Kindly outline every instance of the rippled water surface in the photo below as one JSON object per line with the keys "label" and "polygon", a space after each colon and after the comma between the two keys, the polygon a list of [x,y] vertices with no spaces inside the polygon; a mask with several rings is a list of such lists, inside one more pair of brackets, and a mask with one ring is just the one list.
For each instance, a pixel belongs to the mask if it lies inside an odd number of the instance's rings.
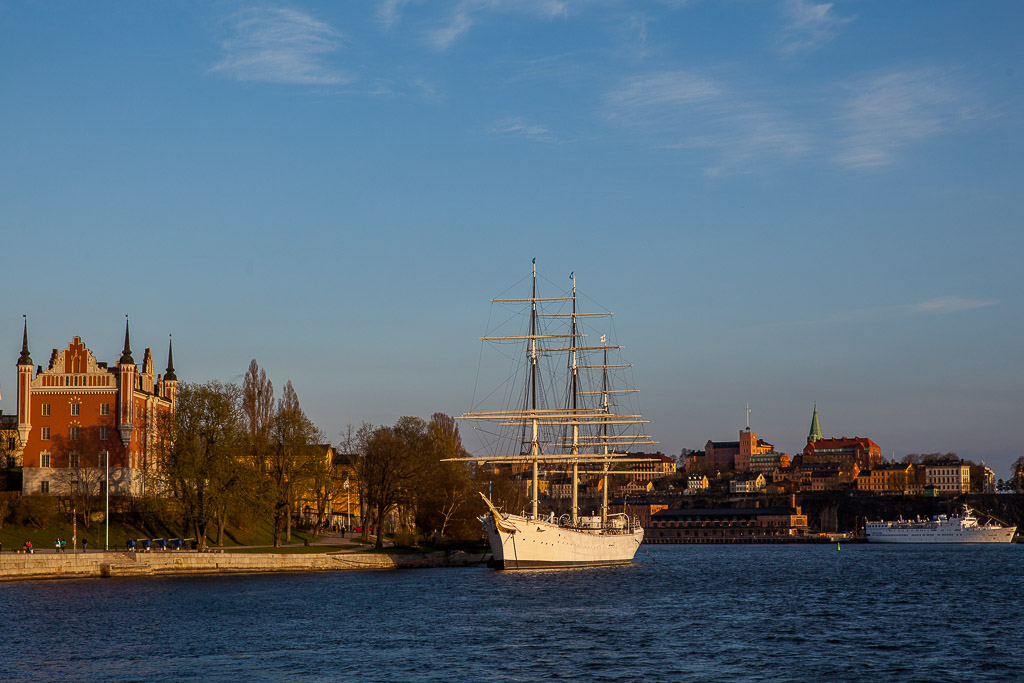
{"label": "rippled water surface", "polygon": [[640,550],[635,564],[618,568],[513,573],[468,569],[54,581],[1,584],[0,680],[141,680],[194,678],[227,680],[508,681],[702,681],[725,680],[802,681],[1024,681],[1024,545],[974,546],[810,546],[654,546]]}

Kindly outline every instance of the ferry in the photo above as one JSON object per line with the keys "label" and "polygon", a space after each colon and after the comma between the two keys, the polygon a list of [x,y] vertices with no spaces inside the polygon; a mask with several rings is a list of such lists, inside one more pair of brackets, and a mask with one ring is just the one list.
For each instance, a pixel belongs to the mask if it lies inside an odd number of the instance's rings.
{"label": "ferry", "polygon": [[964,505],[962,513],[958,516],[937,515],[928,520],[866,521],[866,538],[869,542],[890,543],[1009,543],[1013,540],[1017,527],[998,524],[992,521],[980,525],[972,509]]}

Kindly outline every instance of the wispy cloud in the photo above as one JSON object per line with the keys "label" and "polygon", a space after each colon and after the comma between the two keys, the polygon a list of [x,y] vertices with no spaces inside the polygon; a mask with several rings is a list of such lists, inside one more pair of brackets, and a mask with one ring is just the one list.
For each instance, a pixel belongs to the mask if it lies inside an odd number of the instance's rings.
{"label": "wispy cloud", "polygon": [[[861,323],[923,315],[945,315],[997,305],[998,301],[955,296],[945,296],[930,299],[919,303],[871,307],[833,312],[826,318],[833,323]],[[808,320],[801,324],[814,325],[821,321]]]}
{"label": "wispy cloud", "polygon": [[280,8],[251,8],[235,14],[230,21],[232,35],[222,42],[224,57],[208,70],[241,81],[310,85],[332,85],[350,82],[350,78],[324,60],[325,56],[340,49],[342,45],[342,34],[331,26],[303,12]]}
{"label": "wispy cloud", "polygon": [[833,4],[829,3],[816,4],[807,0],[788,0],[783,5],[783,11],[786,21],[778,36],[778,47],[781,52],[788,55],[807,52],[817,49],[834,38],[839,27],[852,19],[836,16],[832,11]]}
{"label": "wispy cloud", "polygon": [[914,142],[941,134],[976,114],[968,104],[966,95],[950,74],[936,69],[895,72],[855,82],[846,87],[852,93],[846,103],[842,118],[849,132],[841,141],[835,160],[842,165],[854,167],[871,167],[891,163],[896,150]]}
{"label": "wispy cloud", "polygon": [[443,25],[427,32],[427,40],[435,49],[443,51],[448,49],[459,39],[466,34],[488,14],[521,14],[548,19],[552,19],[567,16],[569,9],[569,5],[572,0],[460,0]]}
{"label": "wispy cloud", "polygon": [[708,150],[719,155],[707,173],[713,177],[752,161],[789,157],[805,153],[810,145],[809,135],[790,123],[785,115],[768,107],[740,96],[715,80],[690,71],[673,71],[632,77],[605,94],[604,114],[609,121],[647,132],[659,140],[654,146],[665,149]]}
{"label": "wispy cloud", "polygon": [[702,105],[720,101],[723,95],[723,89],[714,81],[693,73],[684,71],[672,71],[634,77],[626,80],[621,86],[606,93],[607,116],[616,121],[633,125],[654,123],[679,114],[680,108]]}
{"label": "wispy cloud", "polygon": [[910,312],[921,314],[948,314],[996,305],[995,301],[953,296],[946,296],[932,299],[906,307]]}
{"label": "wispy cloud", "polygon": [[385,29],[390,29],[392,26],[400,21],[405,6],[409,4],[410,0],[383,0],[378,4],[377,15],[378,19]]}
{"label": "wispy cloud", "polygon": [[508,117],[494,122],[487,128],[490,134],[515,136],[537,141],[549,142],[555,141],[555,137],[547,127],[540,125],[528,123],[522,117]]}

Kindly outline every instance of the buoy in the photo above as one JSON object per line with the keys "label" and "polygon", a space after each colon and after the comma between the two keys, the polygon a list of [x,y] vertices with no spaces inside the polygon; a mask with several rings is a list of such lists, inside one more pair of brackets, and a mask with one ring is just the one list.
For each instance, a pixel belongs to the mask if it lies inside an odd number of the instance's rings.
{"label": "buoy", "polygon": [[837,551],[839,551],[841,550],[840,545],[839,541],[838,543],[837,541]]}

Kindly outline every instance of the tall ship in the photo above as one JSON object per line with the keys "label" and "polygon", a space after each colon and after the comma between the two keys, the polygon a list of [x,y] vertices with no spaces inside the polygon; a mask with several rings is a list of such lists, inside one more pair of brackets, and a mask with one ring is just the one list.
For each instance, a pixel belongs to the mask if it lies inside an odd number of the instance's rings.
{"label": "tall ship", "polygon": [[964,506],[962,512],[956,516],[939,515],[926,520],[871,521],[867,521],[865,528],[868,542],[891,543],[1011,543],[1016,531],[1016,526],[1003,525],[991,520],[982,525],[971,508]]}
{"label": "tall ship", "polygon": [[[529,298],[494,299],[491,304],[512,309],[511,319],[521,321],[514,334],[498,334],[480,338],[486,343],[500,346],[512,363],[512,380],[505,379],[505,403],[501,410],[467,412],[459,419],[470,422],[490,439],[485,449],[494,453],[459,459],[508,468],[522,477],[529,475],[530,509],[519,512],[500,509],[482,493],[488,510],[480,519],[489,538],[495,568],[514,570],[630,564],[645,535],[637,519],[622,513],[610,514],[608,504],[609,476],[632,473],[621,466],[650,460],[628,457],[636,446],[657,443],[641,432],[645,422],[635,408],[634,389],[616,385],[632,366],[619,360],[620,346],[608,343],[612,314],[579,311],[575,275],[570,273],[571,292],[545,298],[538,295],[537,265],[534,258]],[[566,472],[571,500],[570,513],[540,512],[538,500],[542,466],[545,474]],[[600,482],[601,499],[600,514],[580,515],[578,486],[581,477]],[[599,340],[589,341],[583,320],[600,330]],[[491,432],[476,423],[492,423]]]}

